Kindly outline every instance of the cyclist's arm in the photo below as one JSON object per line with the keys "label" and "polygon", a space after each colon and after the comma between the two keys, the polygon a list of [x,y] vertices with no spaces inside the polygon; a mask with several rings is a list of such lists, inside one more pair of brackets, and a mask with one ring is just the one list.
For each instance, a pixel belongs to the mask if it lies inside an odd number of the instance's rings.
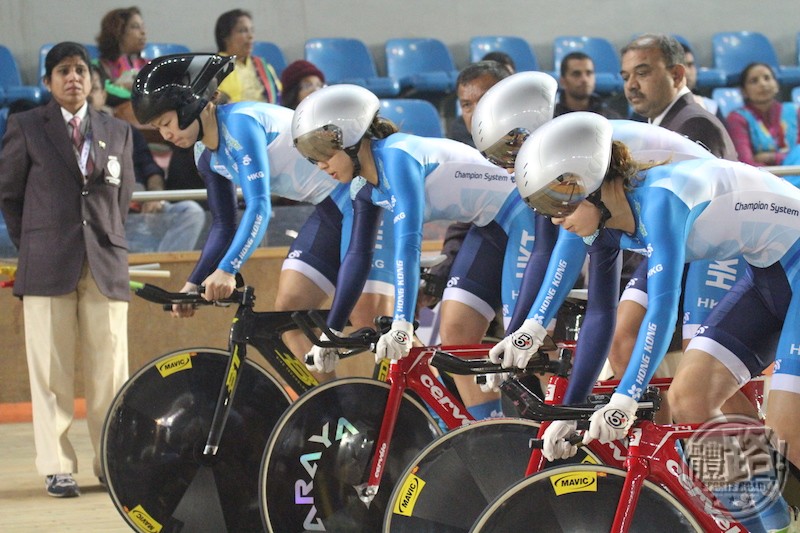
{"label": "cyclist's arm", "polygon": [[547,218],[536,214],[535,219],[535,236],[534,247],[524,272],[520,286],[518,299],[510,322],[506,331],[507,336],[518,329],[527,317],[543,283],[551,256],[559,235],[559,228]]}
{"label": "cyclist's arm", "polygon": [[328,324],[333,330],[342,331],[363,289],[372,265],[372,259],[383,210],[372,203],[369,197],[370,187],[363,187],[352,202],[353,214],[353,224],[347,251],[341,265],[337,278],[336,290],[328,318]]}
{"label": "cyclist's arm", "polygon": [[213,171],[210,166],[211,152],[205,149],[197,162],[197,168],[206,185],[208,206],[212,216],[212,220],[207,239],[204,245],[199,259],[187,281],[198,286],[215,269],[222,259],[229,246],[236,231],[237,223],[236,219],[237,211],[236,187],[232,181]]}
{"label": "cyclist's arm", "polygon": [[229,169],[242,189],[245,205],[245,209],[229,248],[217,268],[230,274],[236,274],[245,262],[261,242],[266,232],[271,214],[270,185],[270,168],[267,147],[270,141],[261,125],[252,117],[242,114],[230,114],[225,125],[229,136],[237,142],[239,146],[233,147],[228,144],[236,168]]}
{"label": "cyclist's arm", "polygon": [[688,207],[670,191],[655,187],[647,190],[647,203],[642,206],[640,225],[645,228],[644,241],[648,249],[652,249],[648,262],[647,284],[648,294],[648,308],[638,334],[629,365],[620,382],[618,392],[638,400],[667,351],[672,337],[677,315],[685,257],[685,235],[688,218]]}
{"label": "cyclist's arm", "polygon": [[621,254],[619,248],[599,239],[589,247],[588,297],[586,311],[580,331],[579,339],[572,362],[572,368],[568,388],[564,400],[565,404],[585,402],[604,364],[612,341],[618,300],[621,271]]}
{"label": "cyclist's arm", "polygon": [[546,328],[549,323],[555,318],[558,310],[579,277],[587,252],[587,247],[582,238],[560,228],[558,238],[550,259],[544,278],[533,304],[526,317],[533,319]]}
{"label": "cyclist's arm", "polygon": [[396,204],[393,210],[395,245],[395,295],[394,320],[400,321],[413,322],[416,310],[416,303],[420,281],[420,262],[425,196],[425,172],[420,163],[407,153],[401,150],[388,149],[384,153],[383,161],[387,177],[390,181],[392,194],[396,199]]}

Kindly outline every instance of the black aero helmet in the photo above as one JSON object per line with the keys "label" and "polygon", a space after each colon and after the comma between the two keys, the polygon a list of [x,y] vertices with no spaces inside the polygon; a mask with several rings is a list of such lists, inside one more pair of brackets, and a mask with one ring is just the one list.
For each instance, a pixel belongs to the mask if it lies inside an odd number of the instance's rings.
{"label": "black aero helmet", "polygon": [[198,117],[221,82],[234,68],[235,56],[221,56],[214,54],[178,54],[163,56],[153,60],[140,70],[133,85],[131,98],[134,114],[140,123],[147,124],[165,112],[176,110],[178,116],[178,124],[181,129],[185,129]]}

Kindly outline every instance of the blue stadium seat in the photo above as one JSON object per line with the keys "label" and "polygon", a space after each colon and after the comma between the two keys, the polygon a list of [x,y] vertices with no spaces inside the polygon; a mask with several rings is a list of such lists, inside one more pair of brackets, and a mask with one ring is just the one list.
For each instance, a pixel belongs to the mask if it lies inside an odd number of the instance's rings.
{"label": "blue stadium seat", "polygon": [[536,71],[540,70],[538,61],[531,47],[527,41],[520,37],[514,36],[476,36],[471,38],[470,43],[470,61],[474,62],[478,61],[488,53],[498,51],[506,53],[513,59],[517,71]]}
{"label": "blue stadium seat", "polygon": [[[697,64],[697,88],[702,89],[713,89],[719,87],[723,87],[727,85],[727,77],[723,71],[716,68],[702,67]],[[678,34],[670,34],[682,44],[688,47],[692,51],[696,62],[698,55],[696,49],[690,44],[686,38]]]}
{"label": "blue stadium seat", "polygon": [[800,106],[800,86],[793,88],[791,92],[791,100],[796,104],[794,105]]}
{"label": "blue stadium seat", "polygon": [[397,38],[388,40],[385,45],[387,68],[388,75],[399,82],[402,89],[419,93],[448,93],[454,90],[458,73],[451,53],[442,41],[432,38]]}
{"label": "blue stadium seat", "polygon": [[276,73],[280,76],[287,64],[284,54],[277,44],[266,41],[255,41],[253,44],[253,55],[263,58],[268,63],[275,69]]}
{"label": "blue stadium seat", "polygon": [[166,55],[175,54],[180,54],[189,53],[190,49],[185,45],[173,43],[156,43],[148,42],[142,52],[142,56],[147,59],[150,60]]}
{"label": "blue stadium seat", "polygon": [[2,90],[2,101],[0,101],[0,105],[7,104],[19,100],[24,100],[37,104],[41,103],[42,96],[40,88],[36,86],[23,85],[21,77],[17,63],[10,50],[5,45],[0,45],[0,87]]}
{"label": "blue stadium seat", "polygon": [[771,66],[775,72],[778,81],[787,88],[800,85],[800,66],[785,66],[779,65],[778,57],[769,39],[763,33],[746,31],[715,33],[712,37],[713,54],[714,66],[725,72],[728,86],[737,85],[741,73],[747,65],[753,62],[762,62]]}
{"label": "blue stadium seat", "polygon": [[318,67],[325,74],[326,84],[351,83],[367,88],[379,97],[397,96],[400,92],[400,86],[398,82],[388,77],[379,77],[372,57],[366,45],[361,40],[350,38],[317,38],[307,40],[305,44],[305,59]]}
{"label": "blue stadium seat", "polygon": [[740,89],[735,87],[721,87],[712,90],[712,97],[718,104],[723,117],[727,117],[730,112],[738,108],[743,107],[744,101]]}
{"label": "blue stadium seat", "polygon": [[436,107],[428,101],[419,99],[401,98],[399,99],[382,99],[379,115],[393,121],[403,132],[426,137],[444,137],[442,124]]}
{"label": "blue stadium seat", "polygon": [[[43,80],[45,72],[45,61],[48,53],[55,43],[45,43],[40,48],[39,52],[38,81],[38,85],[42,93],[42,102],[47,102],[50,98],[49,90],[45,86]],[[83,44],[89,54],[89,58],[93,61],[99,58],[99,50],[95,44]]]}
{"label": "blue stadium seat", "polygon": [[620,75],[620,59],[617,51],[607,39],[600,37],[578,36],[559,36],[554,39],[554,77],[559,78],[561,62],[564,57],[570,53],[579,51],[585,53],[591,57],[595,66],[596,92],[602,94],[608,94],[620,92],[623,88],[623,81]]}

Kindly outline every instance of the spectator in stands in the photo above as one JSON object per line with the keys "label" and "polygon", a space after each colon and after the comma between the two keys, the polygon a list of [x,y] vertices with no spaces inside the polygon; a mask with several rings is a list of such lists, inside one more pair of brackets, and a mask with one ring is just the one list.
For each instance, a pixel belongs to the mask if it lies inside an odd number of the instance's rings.
{"label": "spectator in stands", "polygon": [[481,59],[481,61],[495,61],[499,63],[505,67],[509,72],[509,74],[514,74],[516,71],[516,66],[514,61],[512,57],[508,54],[504,52],[500,51],[495,51],[485,54]]}
{"label": "spectator in stands", "polygon": [[[157,201],[137,202],[133,200],[130,204],[130,213],[126,221],[126,230],[129,252],[133,253],[146,252],[170,252],[194,250],[205,222],[205,214],[203,209],[196,201],[184,200],[175,202]],[[155,162],[144,135],[136,128],[132,128],[134,170],[136,181],[135,190],[157,191],[164,190],[164,170]],[[93,108],[100,112],[109,112],[105,104],[107,95],[105,90],[104,73],[100,67],[92,65],[92,88],[89,99]]]}
{"label": "spectator in stands", "polygon": [[797,148],[799,139],[798,124],[798,108],[792,103],[783,103],[778,100],[780,88],[772,68],[764,63],[756,62],[748,65],[742,72],[739,85],[745,103],[744,107],[734,110],[728,115],[727,126],[736,148],[740,161],[756,166],[792,164],[800,164],[800,148]]}
{"label": "spectator in stands", "polygon": [[[217,102],[227,102],[254,101],[272,103],[278,103],[281,89],[280,82],[274,68],[260,57],[252,55],[254,36],[252,17],[248,10],[234,9],[219,15],[215,25],[214,34],[219,56],[236,56],[234,72],[226,78],[218,88],[222,96],[218,98]],[[193,147],[184,148],[174,147],[167,174],[168,178],[166,185],[167,189],[186,189],[205,188],[205,183],[196,169]]]}
{"label": "spectator in stands", "polygon": [[214,33],[219,55],[226,56],[236,56],[235,71],[221,83],[219,90],[228,97],[230,102],[251,101],[278,103],[281,89],[280,81],[273,67],[261,58],[253,55],[254,30],[251,13],[241,9],[234,9],[221,14],[216,21]]}
{"label": "spectator in stands", "polygon": [[623,48],[621,72],[624,82],[625,96],[635,112],[646,118],[649,122],[678,132],[695,141],[700,142],[716,156],[736,161],[735,150],[723,124],[713,115],[696,103],[686,83],[685,55],[679,42],[671,36],[660,34],[643,34],[632,41]]}
{"label": "spectator in stands", "polygon": [[489,88],[502,79],[510,75],[507,69],[501,64],[495,61],[480,61],[469,65],[460,72],[456,84],[456,92],[461,111],[461,117],[457,117],[451,122],[447,137],[475,147],[471,136],[471,121],[475,106],[480,98]]}
{"label": "spectator in stands", "polygon": [[82,356],[87,420],[94,456],[93,471],[100,478],[101,429],[110,403],[128,377],[127,314],[130,297],[127,248],[124,225],[134,182],[130,125],[93,110],[86,101],[91,89],[90,61],[85,47],[72,41],[55,44],[46,55],[43,81],[53,96],[49,104],[10,116],[0,160],[0,207],[14,245],[21,251],[13,292],[23,299],[26,350],[30,382],[37,471],[46,478],[46,491],[52,497],[75,497],[81,493],[72,475],[78,468],[77,456],[68,436],[74,416],[75,357]]}
{"label": "spectator in stands", "polygon": [[724,123],[724,118],[716,101],[708,97],[700,95],[695,92],[697,83],[697,68],[694,56],[692,50],[688,45],[681,43],[684,53],[685,60],[684,64],[686,71],[686,84],[690,91],[692,91],[695,101],[709,112],[715,114],[720,121]]}
{"label": "spectator in stands", "polygon": [[297,60],[286,66],[281,75],[281,82],[282,88],[281,101],[282,105],[291,109],[296,109],[297,105],[307,96],[313,92],[325,86],[325,75],[313,63],[303,60]]}
{"label": "spectator in stands", "polygon": [[108,103],[114,110],[116,116],[135,124],[135,119],[130,108],[130,90],[137,73],[148,61],[140,56],[147,42],[145,27],[140,10],[136,7],[113,9],[102,18],[100,32],[96,38],[99,51],[99,63],[105,72],[108,80],[106,87],[108,94]]}
{"label": "spectator in stands", "polygon": [[588,111],[597,113],[608,118],[622,118],[617,112],[610,108],[606,102],[595,92],[595,70],[593,61],[590,56],[582,52],[572,52],[563,58],[560,67],[560,86],[558,102],[555,109],[555,116],[575,111]]}

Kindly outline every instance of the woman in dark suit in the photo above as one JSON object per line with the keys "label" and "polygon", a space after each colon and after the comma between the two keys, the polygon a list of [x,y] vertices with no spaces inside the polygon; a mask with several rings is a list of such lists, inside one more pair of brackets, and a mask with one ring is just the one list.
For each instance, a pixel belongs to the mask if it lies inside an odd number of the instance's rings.
{"label": "woman in dark suit", "polygon": [[46,477],[47,493],[56,497],[78,496],[80,491],[71,474],[77,471],[77,457],[67,435],[73,419],[75,355],[83,356],[87,419],[95,456],[93,473],[102,479],[99,459],[101,430],[105,414],[117,390],[128,377],[127,349],[128,265],[124,224],[134,185],[131,127],[126,123],[94,111],[86,102],[91,88],[89,58],[83,45],[64,41],[54,46],[46,56],[44,81],[54,98],[45,106],[10,116],[0,155],[0,205],[11,239],[20,252],[13,294],[23,298],[26,349],[30,378],[37,471]]}

